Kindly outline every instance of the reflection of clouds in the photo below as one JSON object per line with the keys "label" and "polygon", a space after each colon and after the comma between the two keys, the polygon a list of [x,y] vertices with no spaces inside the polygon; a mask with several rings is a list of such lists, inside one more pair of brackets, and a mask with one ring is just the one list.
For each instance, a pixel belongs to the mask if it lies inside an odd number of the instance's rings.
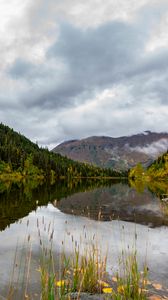
{"label": "reflection of clouds", "polygon": [[[64,248],[66,252],[71,253],[73,247],[72,242],[72,237],[73,235],[74,242],[81,243],[81,249],[87,245],[94,242],[97,243],[105,255],[108,248],[108,270],[111,272],[110,266],[113,266],[113,270],[116,269],[118,256],[123,249],[127,249],[128,245],[132,247],[135,241],[135,231],[137,234],[137,244],[138,256],[141,262],[144,262],[147,253],[147,260],[152,276],[164,279],[167,280],[167,270],[168,256],[167,252],[168,242],[168,230],[166,227],[156,228],[152,229],[142,225],[136,225],[132,223],[114,221],[108,222],[101,222],[90,220],[83,217],[67,215],[62,213],[50,204],[46,207],[38,208],[36,212],[31,213],[28,217],[22,219],[21,224],[20,222],[13,224],[3,232],[0,233],[0,270],[6,270],[2,277],[1,271],[0,273],[1,281],[1,289],[9,278],[14,255],[18,238],[19,244],[18,250],[20,254],[24,246],[26,251],[27,242],[25,242],[25,237],[29,234],[31,235],[33,258],[31,271],[33,272],[33,266],[38,266],[39,241],[37,225],[37,218],[42,240],[46,243],[44,244],[47,245],[50,235],[47,230],[50,223],[50,233],[54,228],[53,243],[53,251],[59,253],[62,248],[62,241],[64,241]],[[37,282],[37,273],[32,276]],[[157,271],[162,270],[162,275]],[[29,224],[27,228],[27,220],[29,220]],[[96,238],[92,241],[95,234]],[[45,225],[46,227],[46,231],[44,231]]]}

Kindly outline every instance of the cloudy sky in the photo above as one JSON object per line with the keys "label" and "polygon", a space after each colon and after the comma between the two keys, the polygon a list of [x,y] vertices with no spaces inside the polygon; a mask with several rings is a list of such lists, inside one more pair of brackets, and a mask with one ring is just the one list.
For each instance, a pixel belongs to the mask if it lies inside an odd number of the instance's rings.
{"label": "cloudy sky", "polygon": [[12,127],[42,145],[51,148],[58,143],[68,139],[80,138],[95,135],[122,136],[149,130],[158,132],[168,130],[168,0],[89,0],[85,1],[81,0],[0,0],[0,121]]}

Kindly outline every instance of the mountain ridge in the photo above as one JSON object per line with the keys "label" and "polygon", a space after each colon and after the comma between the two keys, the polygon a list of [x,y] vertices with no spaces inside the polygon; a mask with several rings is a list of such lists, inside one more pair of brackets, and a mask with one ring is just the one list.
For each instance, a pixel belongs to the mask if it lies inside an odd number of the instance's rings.
{"label": "mountain ridge", "polygon": [[137,163],[141,162],[144,167],[146,167],[152,163],[158,156],[167,151],[168,147],[168,133],[166,132],[156,133],[158,132],[145,131],[145,132],[127,136],[116,137],[118,138],[107,136],[93,136],[87,137],[83,139],[77,140],[66,141],[56,146],[52,151],[77,161],[84,162],[96,165],[102,167],[108,167],[113,168],[117,170],[127,170],[130,168],[134,167]]}

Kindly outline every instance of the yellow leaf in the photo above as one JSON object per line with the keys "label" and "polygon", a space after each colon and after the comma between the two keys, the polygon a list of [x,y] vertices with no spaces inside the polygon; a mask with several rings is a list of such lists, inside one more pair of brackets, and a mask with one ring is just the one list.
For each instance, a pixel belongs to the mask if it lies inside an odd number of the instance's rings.
{"label": "yellow leaf", "polygon": [[117,289],[118,293],[124,293],[124,286],[122,285],[120,287],[119,285]]}
{"label": "yellow leaf", "polygon": [[151,282],[149,280],[145,279],[143,279],[142,282],[144,285],[151,285]]}
{"label": "yellow leaf", "polygon": [[152,284],[152,286],[157,290],[162,290],[162,285],[157,283]]}
{"label": "yellow leaf", "polygon": [[112,277],[112,281],[115,282],[117,282],[118,281],[116,277]]}
{"label": "yellow leaf", "polygon": [[63,280],[59,281],[56,281],[55,283],[57,287],[61,287],[65,285],[65,281]]}
{"label": "yellow leaf", "polygon": [[103,293],[107,294],[111,294],[113,291],[113,289],[109,287],[106,287],[102,289]]}

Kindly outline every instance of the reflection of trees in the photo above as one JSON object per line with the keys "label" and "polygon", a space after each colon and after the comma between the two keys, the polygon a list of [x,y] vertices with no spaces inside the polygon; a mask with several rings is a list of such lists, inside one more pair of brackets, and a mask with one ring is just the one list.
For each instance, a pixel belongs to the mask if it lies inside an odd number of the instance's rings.
{"label": "reflection of trees", "polygon": [[103,186],[110,186],[114,183],[112,181],[102,180],[77,180],[72,181],[68,181],[64,180],[59,181],[55,184],[51,185],[46,183],[44,185],[42,182],[33,180],[25,181],[17,183],[5,182],[0,182],[0,230],[3,230],[12,223],[23,217],[27,215],[32,211],[37,209],[38,206],[46,205],[50,202],[52,202],[57,199],[65,198],[75,193],[82,192]]}
{"label": "reflection of trees", "polygon": [[131,178],[130,177],[129,182],[130,186],[136,190],[138,194],[139,193],[143,193],[145,189],[146,185],[146,182],[142,180],[138,179],[131,180],[133,179]]}
{"label": "reflection of trees", "polygon": [[160,200],[161,209],[163,213],[167,216],[168,216],[168,202],[163,201],[166,195],[168,198],[168,182],[164,181],[152,181],[148,186],[149,190],[155,194]]}
{"label": "reflection of trees", "polygon": [[168,182],[164,181],[151,181],[153,182],[149,182],[148,186],[149,190],[150,190],[155,194],[161,199],[163,198],[163,195],[168,195]]}
{"label": "reflection of trees", "polygon": [[131,180],[133,179],[129,179],[129,185],[134,188],[135,188],[137,192],[141,193],[147,188],[154,194],[159,198],[162,199],[163,197],[163,195],[168,195],[168,182],[163,180],[159,181],[151,180],[153,181],[147,181],[139,179],[135,180],[137,179]]}
{"label": "reflection of trees", "polygon": [[168,203],[161,200],[166,196],[168,197],[168,182],[163,180],[157,181],[159,180],[146,181],[141,178],[142,179],[133,179],[135,180],[129,179],[129,185],[135,189],[138,193],[143,193],[146,187],[152,194],[153,194],[157,196],[160,200],[161,210],[162,210],[164,214],[168,216]]}

